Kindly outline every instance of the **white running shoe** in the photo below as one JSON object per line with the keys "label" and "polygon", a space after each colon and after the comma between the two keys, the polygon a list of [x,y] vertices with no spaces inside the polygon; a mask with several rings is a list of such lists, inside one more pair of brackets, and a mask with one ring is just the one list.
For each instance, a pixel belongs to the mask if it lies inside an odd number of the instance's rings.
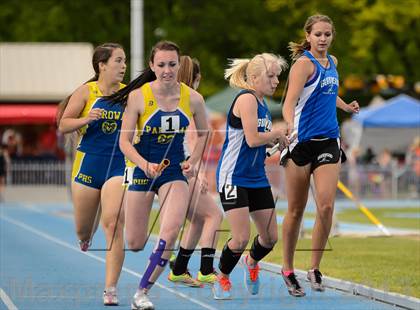
{"label": "white running shoe", "polygon": [[138,290],[137,291],[133,297],[131,308],[133,310],[154,310],[154,306],[147,296],[148,295],[143,292],[144,291]]}
{"label": "white running shoe", "polygon": [[105,306],[116,306],[118,305],[118,301],[117,292],[115,287],[109,287],[104,290],[103,297],[103,302]]}
{"label": "white running shoe", "polygon": [[325,291],[325,288],[322,282],[322,273],[317,269],[311,269],[313,270],[309,270],[307,274],[307,279],[310,281],[312,290],[321,292]]}

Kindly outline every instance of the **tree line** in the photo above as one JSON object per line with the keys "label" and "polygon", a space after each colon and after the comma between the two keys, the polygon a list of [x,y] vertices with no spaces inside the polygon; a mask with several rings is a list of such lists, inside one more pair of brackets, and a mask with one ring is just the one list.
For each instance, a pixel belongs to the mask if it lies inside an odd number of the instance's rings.
{"label": "tree line", "polygon": [[[144,0],[144,19],[145,57],[148,57],[151,46],[161,39],[171,40],[179,44],[183,52],[199,59],[202,67],[203,79],[200,91],[206,96],[211,95],[227,85],[223,78],[223,71],[227,64],[227,58],[248,57],[264,51],[279,54],[289,60],[288,42],[301,40],[303,36],[303,26],[307,17],[317,13],[329,15],[335,23],[337,34],[330,52],[339,59],[339,70],[341,78],[354,74],[366,79],[377,74],[388,74],[403,75],[410,84],[420,80],[420,73],[418,69],[420,21],[420,1],[414,0],[310,0]],[[106,42],[118,42],[124,46],[129,57],[130,47],[130,0],[63,0],[1,0],[0,5],[0,42],[91,42],[94,46]],[[283,74],[281,78],[284,85],[287,75]],[[281,96],[281,89],[276,96]]]}

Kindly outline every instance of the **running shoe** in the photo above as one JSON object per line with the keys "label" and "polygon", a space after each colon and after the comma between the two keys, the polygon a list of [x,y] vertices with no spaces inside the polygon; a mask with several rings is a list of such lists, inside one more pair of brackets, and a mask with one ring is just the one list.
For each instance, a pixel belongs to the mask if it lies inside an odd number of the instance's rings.
{"label": "running shoe", "polygon": [[259,272],[260,268],[258,264],[254,267],[248,265],[247,261],[248,255],[243,257],[242,262],[244,269],[244,278],[245,286],[250,294],[254,295],[258,294],[259,290],[260,283],[259,278]]}
{"label": "running shoe", "polygon": [[284,280],[289,293],[291,295],[295,297],[302,297],[306,295],[303,288],[300,285],[296,277],[295,273],[292,273],[288,275],[289,276],[284,275],[283,270],[281,270],[281,273]]}
{"label": "running shoe", "polygon": [[197,277],[197,281],[201,282],[203,284],[214,284],[217,280],[217,272],[214,270],[212,273],[205,275],[202,274],[201,271],[198,272]]}
{"label": "running shoe", "polygon": [[90,245],[91,245],[90,240],[84,240],[86,241],[79,240],[79,244],[80,248],[81,251],[85,252],[89,249]]}
{"label": "running shoe", "polygon": [[177,258],[175,254],[173,253],[172,253],[170,258],[169,261],[169,266],[170,270],[173,270],[175,265],[176,258]]}
{"label": "running shoe", "polygon": [[232,299],[231,290],[231,283],[228,277],[226,277],[219,275],[217,279],[212,288],[214,299],[221,300],[223,300]]}
{"label": "running shoe", "polygon": [[117,292],[115,287],[105,288],[103,295],[103,302],[105,306],[116,306],[118,305],[118,301]]}
{"label": "running shoe", "polygon": [[312,290],[321,292],[325,291],[325,288],[322,283],[322,273],[317,269],[312,269],[314,270],[309,270],[307,274],[307,278],[309,281],[311,285]]}
{"label": "running shoe", "polygon": [[137,291],[133,297],[131,307],[132,310],[154,310],[154,306],[148,297],[143,291],[137,290]]}
{"label": "running shoe", "polygon": [[198,281],[194,279],[188,271],[188,270],[184,273],[180,275],[175,275],[172,270],[171,270],[168,276],[168,280],[175,283],[179,283],[190,287],[202,287],[202,284]]}

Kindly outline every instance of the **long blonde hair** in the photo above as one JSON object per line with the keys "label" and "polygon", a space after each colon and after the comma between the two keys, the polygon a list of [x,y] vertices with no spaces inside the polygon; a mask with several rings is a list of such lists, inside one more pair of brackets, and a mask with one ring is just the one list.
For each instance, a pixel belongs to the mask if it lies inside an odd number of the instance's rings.
{"label": "long blonde hair", "polygon": [[273,64],[277,65],[280,69],[280,72],[287,68],[287,63],[284,58],[278,55],[273,54],[269,53],[263,53],[255,56],[251,59],[230,59],[229,66],[225,71],[224,78],[228,80],[231,87],[252,90],[254,90],[253,86],[249,83],[249,77],[253,75],[258,76],[268,71],[268,68]]}
{"label": "long blonde hair", "polygon": [[[306,34],[310,34],[312,30],[313,25],[318,22],[324,22],[328,23],[332,26],[333,36],[334,38],[335,36],[335,30],[334,25],[332,21],[328,16],[319,14],[315,15],[309,16],[305,23],[304,28],[303,28]],[[308,42],[305,37],[300,43],[290,42],[289,41],[288,47],[291,52],[291,56],[293,60],[295,60],[301,56],[305,50],[310,50],[311,47],[309,42]]]}

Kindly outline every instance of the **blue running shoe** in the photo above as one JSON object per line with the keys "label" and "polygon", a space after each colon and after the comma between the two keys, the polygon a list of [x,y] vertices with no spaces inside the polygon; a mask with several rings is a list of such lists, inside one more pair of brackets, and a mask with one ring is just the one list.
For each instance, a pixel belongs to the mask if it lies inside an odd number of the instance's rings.
{"label": "blue running shoe", "polygon": [[260,268],[258,264],[254,267],[248,265],[247,261],[248,255],[243,258],[242,262],[244,267],[244,280],[245,286],[250,294],[254,295],[258,295],[260,283],[259,278],[259,272]]}
{"label": "blue running shoe", "polygon": [[231,290],[231,283],[228,277],[226,277],[219,275],[216,281],[213,285],[212,289],[214,297],[214,299],[221,300],[223,300],[232,299]]}

